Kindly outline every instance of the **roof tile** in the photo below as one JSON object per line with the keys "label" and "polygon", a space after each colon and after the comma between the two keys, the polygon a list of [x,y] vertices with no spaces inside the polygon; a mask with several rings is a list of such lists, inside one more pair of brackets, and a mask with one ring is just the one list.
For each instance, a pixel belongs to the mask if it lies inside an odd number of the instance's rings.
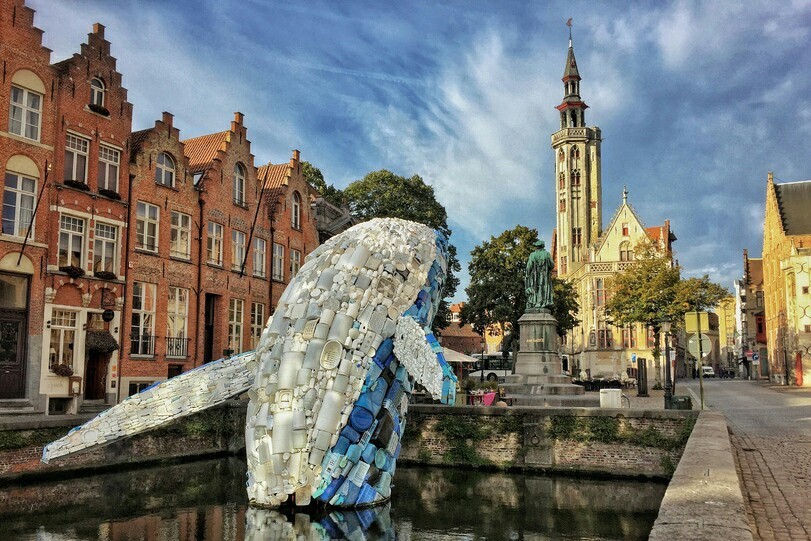
{"label": "roof tile", "polygon": [[200,172],[208,169],[216,156],[219,150],[224,150],[224,143],[229,140],[230,131],[223,131],[181,141],[184,145],[186,155],[189,159],[189,170],[193,173]]}

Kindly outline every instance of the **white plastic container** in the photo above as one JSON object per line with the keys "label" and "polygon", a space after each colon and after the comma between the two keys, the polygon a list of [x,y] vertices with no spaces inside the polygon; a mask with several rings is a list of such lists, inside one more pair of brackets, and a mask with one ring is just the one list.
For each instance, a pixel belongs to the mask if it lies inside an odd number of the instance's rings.
{"label": "white plastic container", "polygon": [[332,390],[328,390],[325,394],[316,422],[315,428],[327,432],[330,436],[336,432],[337,426],[341,416],[341,411],[344,404],[344,394],[340,392]]}
{"label": "white plastic container", "polygon": [[614,408],[618,409],[622,407],[621,404],[621,389],[600,389],[600,408]]}

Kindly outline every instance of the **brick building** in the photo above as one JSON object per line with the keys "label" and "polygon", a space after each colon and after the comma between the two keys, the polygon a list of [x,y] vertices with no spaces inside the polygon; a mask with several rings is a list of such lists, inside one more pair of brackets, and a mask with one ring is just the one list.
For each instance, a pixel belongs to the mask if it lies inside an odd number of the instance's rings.
{"label": "brick building", "polygon": [[0,53],[4,68],[0,90],[0,186],[3,196],[2,232],[0,236],[0,413],[34,411],[69,412],[111,404],[148,385],[229,353],[252,349],[285,286],[307,254],[319,244],[315,213],[310,207],[315,195],[303,178],[297,149],[288,163],[256,167],[241,113],[237,113],[228,130],[183,141],[168,112],[152,128],[132,133],[132,110],[102,25],[95,24],[87,40],[71,58],[51,65],[50,51],[42,45],[42,31],[34,27],[34,12],[20,0],[0,0]]}

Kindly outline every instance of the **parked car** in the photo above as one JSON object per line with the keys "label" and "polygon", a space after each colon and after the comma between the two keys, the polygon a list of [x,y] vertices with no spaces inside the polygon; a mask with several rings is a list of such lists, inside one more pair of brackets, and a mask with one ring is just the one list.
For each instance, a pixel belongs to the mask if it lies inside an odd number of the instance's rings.
{"label": "parked car", "polygon": [[716,375],[713,367],[711,366],[702,366],[702,373],[703,377],[715,377]]}

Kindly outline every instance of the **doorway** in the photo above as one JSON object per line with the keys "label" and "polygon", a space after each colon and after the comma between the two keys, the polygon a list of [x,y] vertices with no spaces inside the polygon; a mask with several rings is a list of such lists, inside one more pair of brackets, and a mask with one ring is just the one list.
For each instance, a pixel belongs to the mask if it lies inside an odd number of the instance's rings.
{"label": "doorway", "polygon": [[0,399],[12,399],[25,398],[25,377],[27,337],[28,331],[27,310],[29,278],[24,276],[0,273]]}
{"label": "doorway", "polygon": [[217,295],[207,293],[205,296],[204,317],[204,357],[203,362],[208,363],[214,360],[213,351],[214,353],[214,331],[215,317],[216,301]]}
{"label": "doorway", "polygon": [[87,400],[101,400],[106,398],[106,380],[109,363],[111,356],[111,352],[102,352],[90,349],[88,352],[86,369],[85,374],[85,387],[84,398]]}

